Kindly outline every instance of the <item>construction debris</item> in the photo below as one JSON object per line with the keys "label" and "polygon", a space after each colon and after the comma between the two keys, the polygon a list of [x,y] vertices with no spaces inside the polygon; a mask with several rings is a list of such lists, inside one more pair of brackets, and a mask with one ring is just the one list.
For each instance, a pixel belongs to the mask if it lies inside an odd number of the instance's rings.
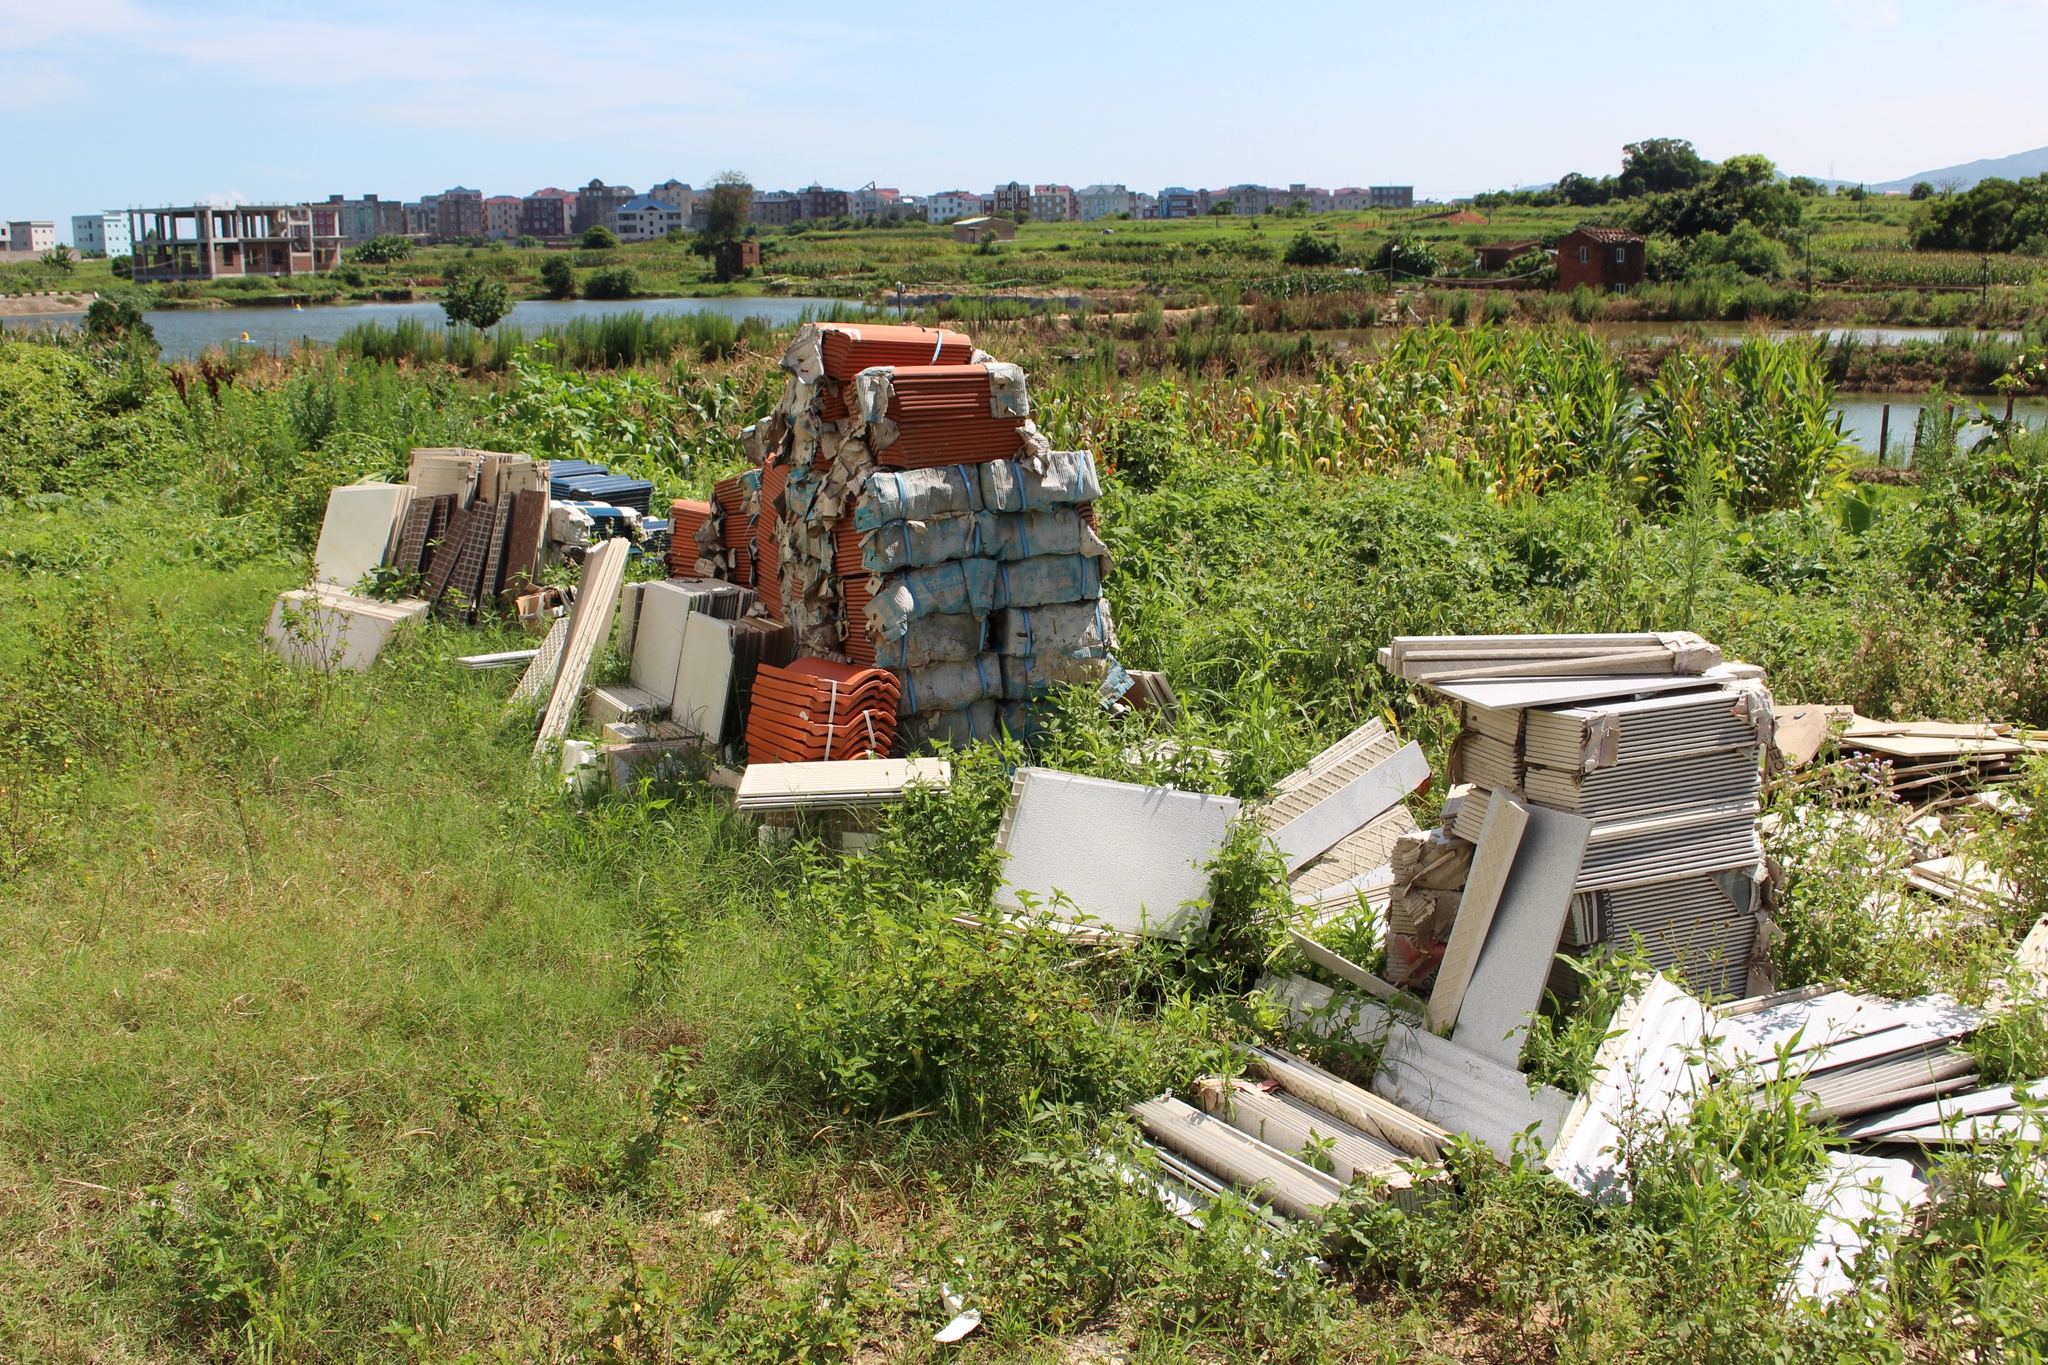
{"label": "construction debris", "polygon": [[734,805],[742,811],[827,808],[885,805],[899,801],[912,783],[938,788],[950,785],[951,764],[941,759],[922,758],[918,759],[869,759],[850,761],[751,764],[743,774]]}
{"label": "construction debris", "polygon": [[1017,916],[1052,915],[1056,920],[1094,922],[1115,933],[1180,938],[1190,925],[1206,925],[1209,912],[1209,862],[1222,847],[1240,804],[1232,798],[1113,781],[1027,766],[1017,772],[994,846],[1003,859],[1003,880],[994,900],[998,908]]}

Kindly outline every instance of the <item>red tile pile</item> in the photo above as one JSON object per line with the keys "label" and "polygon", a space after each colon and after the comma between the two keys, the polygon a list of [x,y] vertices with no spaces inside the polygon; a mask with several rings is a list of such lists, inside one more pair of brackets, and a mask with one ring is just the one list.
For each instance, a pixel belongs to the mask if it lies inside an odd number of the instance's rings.
{"label": "red tile pile", "polygon": [[876,646],[866,629],[866,610],[873,596],[869,572],[862,561],[861,534],[855,527],[851,517],[843,517],[834,527],[834,570],[841,589],[847,633],[843,648],[849,659],[864,666],[872,666],[876,659]]}
{"label": "red tile pile", "polygon": [[971,359],[973,351],[971,338],[950,330],[901,325],[872,325],[820,324],[821,350],[826,377],[839,380],[849,380],[862,369],[878,366],[963,365]]}
{"label": "red tile pile", "polygon": [[788,480],[789,468],[776,456],[761,471],[757,514],[752,525],[752,545],[756,591],[772,617],[783,619],[785,614],[783,597],[780,551],[777,533],[782,505],[782,496]]}
{"label": "red tile pile", "polygon": [[697,538],[699,531],[712,515],[712,505],[705,501],[677,499],[671,505],[672,520],[669,553],[669,572],[672,577],[698,577],[697,561],[699,553]]}
{"label": "red tile pile", "polygon": [[808,658],[796,660],[785,668],[763,663],[754,675],[746,733],[747,756],[750,763],[843,760],[875,755],[887,756],[894,738],[900,683],[888,671]]}
{"label": "red tile pile", "polygon": [[877,459],[884,467],[915,468],[1013,458],[1023,448],[1025,417],[992,416],[989,372],[980,365],[899,366],[894,372],[888,416],[898,424],[899,439],[877,452]]}
{"label": "red tile pile", "polygon": [[752,586],[755,579],[751,548],[752,528],[745,510],[746,493],[742,477],[737,475],[714,484],[713,494],[722,515],[722,542],[735,555],[736,563],[727,576],[729,580],[744,586]]}

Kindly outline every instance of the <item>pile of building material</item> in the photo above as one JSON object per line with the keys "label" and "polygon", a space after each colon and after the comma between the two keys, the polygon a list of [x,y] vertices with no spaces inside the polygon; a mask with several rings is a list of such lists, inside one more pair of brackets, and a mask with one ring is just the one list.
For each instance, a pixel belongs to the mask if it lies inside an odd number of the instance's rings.
{"label": "pile of building material", "polygon": [[745,731],[749,764],[855,759],[866,755],[887,756],[894,738],[900,686],[890,672],[814,658],[797,658],[785,668],[763,663],[755,673]]}
{"label": "pile of building material", "polygon": [[[1656,965],[1721,998],[1750,994],[1749,970],[1762,907],[1763,854],[1756,830],[1764,748],[1772,741],[1772,699],[1753,669],[1722,663],[1720,649],[1689,634],[1621,636],[1423,637],[1398,640],[1383,656],[1395,671],[1421,680],[1454,703],[1463,727],[1450,754],[1451,781],[1470,787],[1440,837],[1479,847],[1499,793],[1529,811],[1553,812],[1586,822],[1589,831],[1573,891],[1571,938],[1580,947],[1604,943],[1638,947]],[[1470,853],[1449,843],[1413,867],[1434,866],[1425,885],[1396,873],[1396,981],[1411,986],[1427,983],[1449,944],[1445,907],[1462,888],[1442,885]]]}
{"label": "pile of building material", "polygon": [[631,509],[645,516],[650,510],[654,485],[648,480],[612,474],[607,466],[582,460],[558,460],[549,462],[549,490],[553,499],[564,502],[593,503]]}
{"label": "pile of building material", "polygon": [[1200,1108],[1168,1095],[1131,1107],[1167,1185],[1160,1193],[1194,1220],[1224,1190],[1234,1190],[1283,1217],[1318,1221],[1356,1181],[1368,1181],[1378,1196],[1412,1209],[1438,1182],[1421,1164],[1439,1155],[1450,1135],[1425,1119],[1285,1052],[1258,1047],[1250,1052],[1253,1077],[1205,1077],[1194,1088]]}
{"label": "pile of building material", "polygon": [[2030,732],[2003,725],[1935,721],[1887,722],[1851,714],[1846,730],[1837,737],[1838,748],[1880,765],[1887,793],[1916,808],[1937,808],[1968,798],[1973,792],[2010,780],[2014,773],[2014,762],[2029,752],[2048,752],[2048,743]]}
{"label": "pile of building material", "polygon": [[1033,427],[1023,371],[983,356],[959,333],[915,327],[819,324],[803,327],[784,355],[785,392],[770,415],[743,434],[757,468],[718,483],[709,501],[675,503],[670,571],[723,578],[753,588],[766,611],[792,628],[796,656],[887,669],[898,682],[897,746],[904,751],[941,738],[959,744],[994,737],[1009,714],[1064,684],[1100,682],[1116,641],[1100,585],[1109,560],[1093,526],[1092,503],[1101,491],[1090,454],[1051,451]]}

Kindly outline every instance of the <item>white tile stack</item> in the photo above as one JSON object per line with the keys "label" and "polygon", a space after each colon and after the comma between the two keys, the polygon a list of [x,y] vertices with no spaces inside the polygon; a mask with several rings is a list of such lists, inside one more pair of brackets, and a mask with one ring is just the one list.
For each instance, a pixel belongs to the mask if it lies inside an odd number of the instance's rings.
{"label": "white tile stack", "polygon": [[1452,833],[1476,842],[1492,791],[1508,791],[1529,805],[1589,819],[1593,827],[1575,888],[1570,934],[1578,944],[1638,944],[1657,968],[1682,975],[1696,991],[1724,998],[1749,995],[1749,967],[1757,936],[1762,849],[1757,835],[1762,749],[1772,735],[1771,697],[1753,669],[1721,663],[1720,649],[1689,634],[1624,636],[1420,637],[1397,640],[1383,658],[1396,672],[1425,683],[1454,701],[1463,727],[1453,746],[1450,779],[1475,788],[1449,825]]}

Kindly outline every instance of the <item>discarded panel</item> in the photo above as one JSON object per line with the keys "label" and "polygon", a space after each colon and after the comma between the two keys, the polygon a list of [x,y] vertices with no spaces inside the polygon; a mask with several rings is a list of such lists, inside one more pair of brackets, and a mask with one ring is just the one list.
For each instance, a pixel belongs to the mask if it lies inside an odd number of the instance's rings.
{"label": "discarded panel", "polygon": [[1592,827],[1589,820],[1531,806],[1526,827],[1461,1008],[1454,1038],[1459,1044],[1511,1067],[1516,1065],[1530,1019],[1538,1006],[1560,941]]}
{"label": "discarded panel", "polygon": [[1410,743],[1271,834],[1285,860],[1287,873],[1292,874],[1429,781],[1430,771],[1419,745]]}
{"label": "discarded panel", "polygon": [[996,905],[1014,913],[1026,912],[1023,896],[1033,897],[1038,910],[1065,916],[1068,912],[1053,905],[1055,894],[1064,893],[1077,912],[1121,932],[1179,937],[1190,923],[1207,923],[1209,894],[1207,865],[1225,841],[1240,804],[1232,798],[1117,782],[1029,766],[1018,771],[995,845],[1004,860],[1004,880],[996,894]]}
{"label": "discarded panel", "polygon": [[1547,1158],[1551,1172],[1587,1198],[1602,1199],[1627,1194],[1618,1171],[1624,1124],[1674,1124],[1683,1120],[1708,1081],[1708,1070],[1698,1054],[1711,1015],[1700,1002],[1660,975],[1631,997],[1617,1014],[1596,1056],[1593,1079],[1570,1109]]}

